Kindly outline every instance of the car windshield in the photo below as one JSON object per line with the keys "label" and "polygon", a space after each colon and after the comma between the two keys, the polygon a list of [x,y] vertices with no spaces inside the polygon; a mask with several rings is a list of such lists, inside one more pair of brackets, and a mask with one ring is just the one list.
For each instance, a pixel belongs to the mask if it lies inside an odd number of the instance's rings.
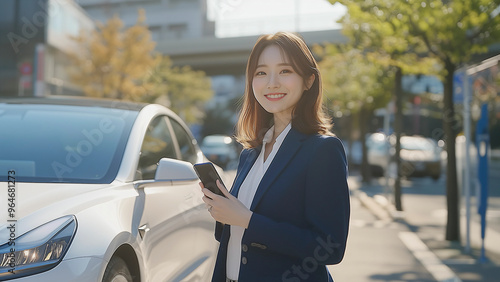
{"label": "car windshield", "polygon": [[415,138],[402,137],[401,140],[401,147],[402,149],[411,150],[422,150],[426,151],[431,150],[431,152],[434,148],[433,145],[430,141],[425,139]]}
{"label": "car windshield", "polygon": [[97,183],[109,183],[113,181],[118,170],[132,124],[138,112],[125,110],[93,107],[50,105],[0,104],[0,163],[0,175],[7,175],[7,171],[14,170],[17,182],[46,182]]}

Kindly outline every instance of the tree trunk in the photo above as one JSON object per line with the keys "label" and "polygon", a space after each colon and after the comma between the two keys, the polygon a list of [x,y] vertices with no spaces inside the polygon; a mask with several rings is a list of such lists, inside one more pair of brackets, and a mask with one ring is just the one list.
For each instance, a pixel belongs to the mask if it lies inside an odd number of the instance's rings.
{"label": "tree trunk", "polygon": [[445,61],[445,67],[447,72],[444,83],[444,109],[443,124],[445,137],[447,157],[446,174],[447,210],[446,240],[453,241],[460,241],[460,224],[459,201],[459,194],[457,182],[456,159],[455,149],[456,129],[453,127],[460,124],[455,115],[453,100],[453,77],[456,67],[449,59]]}
{"label": "tree trunk", "polygon": [[368,157],[368,149],[366,145],[366,135],[368,130],[367,125],[370,119],[368,112],[364,105],[360,109],[360,117],[359,121],[360,129],[360,134],[362,149],[362,160],[361,171],[362,181],[365,183],[370,183],[372,178],[370,164],[369,166],[367,155]]}
{"label": "tree trunk", "polygon": [[394,185],[394,195],[395,207],[397,211],[403,211],[402,201],[401,172],[401,164],[400,155],[401,145],[400,140],[402,131],[403,113],[403,106],[402,75],[402,69],[399,67],[397,67],[395,78],[395,108],[394,129],[395,137],[396,135],[395,153],[393,161],[395,162],[396,170],[395,177],[396,177]]}

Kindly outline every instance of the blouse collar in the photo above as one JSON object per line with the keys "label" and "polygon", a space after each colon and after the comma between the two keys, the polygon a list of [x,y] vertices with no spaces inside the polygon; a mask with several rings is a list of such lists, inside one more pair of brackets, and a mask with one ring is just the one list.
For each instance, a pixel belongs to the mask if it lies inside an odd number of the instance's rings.
{"label": "blouse collar", "polygon": [[[276,143],[274,144],[281,144],[291,128],[291,121],[285,128],[278,136],[276,139]],[[266,133],[263,139],[263,141],[264,145],[272,141],[273,134],[274,128],[274,124]]]}

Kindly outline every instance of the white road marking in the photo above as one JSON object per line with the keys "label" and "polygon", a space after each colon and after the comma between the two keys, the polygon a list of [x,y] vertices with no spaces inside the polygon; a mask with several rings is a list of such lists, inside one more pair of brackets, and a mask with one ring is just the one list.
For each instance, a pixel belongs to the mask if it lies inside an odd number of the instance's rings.
{"label": "white road marking", "polygon": [[443,263],[420,239],[415,233],[411,232],[400,232],[399,235],[400,240],[402,241],[413,254],[431,274],[437,281],[444,282],[461,282],[461,281],[450,268]]}

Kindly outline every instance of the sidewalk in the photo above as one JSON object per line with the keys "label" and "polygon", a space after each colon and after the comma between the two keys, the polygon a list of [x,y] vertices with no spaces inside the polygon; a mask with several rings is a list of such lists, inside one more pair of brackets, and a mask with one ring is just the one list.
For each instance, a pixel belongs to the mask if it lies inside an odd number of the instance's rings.
{"label": "sidewalk", "polygon": [[[394,221],[407,225],[411,231],[409,235],[415,244],[407,245],[409,249],[415,248],[419,249],[413,252],[415,256],[433,275],[437,281],[493,281],[500,281],[500,233],[487,227],[485,244],[486,254],[486,261],[480,261],[481,251],[480,225],[475,222],[471,221],[470,252],[466,252],[464,245],[458,242],[452,242],[445,240],[444,236],[446,228],[446,210],[435,210],[432,217],[424,210],[433,203],[421,203],[434,195],[403,195],[405,212],[397,212],[386,196],[388,190],[378,182],[373,182],[367,185],[360,182],[359,176],[352,176],[351,185],[358,185],[353,196],[357,197],[363,205],[381,220]],[[465,231],[465,220],[461,221],[461,229]],[[466,235],[462,231],[462,242]],[[430,250],[424,256],[423,250]]]}

